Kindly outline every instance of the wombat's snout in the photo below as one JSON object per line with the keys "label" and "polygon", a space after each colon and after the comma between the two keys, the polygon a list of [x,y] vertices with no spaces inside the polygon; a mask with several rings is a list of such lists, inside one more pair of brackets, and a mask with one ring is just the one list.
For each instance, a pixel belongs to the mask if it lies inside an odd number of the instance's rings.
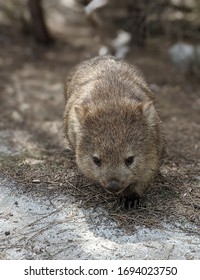
{"label": "wombat's snout", "polygon": [[120,189],[120,185],[119,182],[115,180],[111,180],[107,185],[106,187],[107,191],[114,193],[115,193],[119,192],[121,188]]}

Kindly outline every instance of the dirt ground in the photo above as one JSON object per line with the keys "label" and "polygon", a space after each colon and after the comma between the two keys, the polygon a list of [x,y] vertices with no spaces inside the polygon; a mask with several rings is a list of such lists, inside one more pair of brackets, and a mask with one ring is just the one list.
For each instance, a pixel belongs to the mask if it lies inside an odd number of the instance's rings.
{"label": "dirt ground", "polygon": [[200,81],[195,77],[181,73],[170,64],[167,53],[169,42],[160,42],[150,41],[143,50],[132,49],[126,59],[130,63],[137,65],[142,71],[155,94],[165,133],[166,145],[166,151],[161,169],[162,176],[158,177],[155,183],[145,196],[139,209],[127,213],[121,206],[118,200],[110,195],[104,193],[101,189],[85,179],[76,168],[73,156],[68,150],[62,134],[62,117],[64,105],[63,90],[63,82],[70,69],[77,63],[96,54],[98,47],[98,42],[85,27],[76,26],[72,29],[68,28],[66,38],[57,34],[58,40],[54,45],[48,48],[37,46],[31,38],[22,36],[14,26],[1,26],[0,45],[0,159],[1,175],[15,182],[23,194],[32,194],[45,200],[62,195],[72,197],[80,209],[95,209],[99,207],[108,213],[108,217],[119,227],[129,233],[133,233],[138,226],[144,226],[151,229],[162,228],[164,223],[172,223],[187,233],[199,236],[200,214]]}

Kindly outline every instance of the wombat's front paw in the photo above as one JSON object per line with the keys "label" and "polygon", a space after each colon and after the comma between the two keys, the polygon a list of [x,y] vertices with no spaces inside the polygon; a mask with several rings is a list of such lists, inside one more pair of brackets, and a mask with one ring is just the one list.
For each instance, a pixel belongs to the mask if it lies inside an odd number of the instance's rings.
{"label": "wombat's front paw", "polygon": [[122,197],[121,200],[122,207],[126,209],[126,210],[130,210],[134,209],[135,210],[139,208],[141,203],[141,198],[138,194],[134,193],[135,194],[130,194],[132,195]]}

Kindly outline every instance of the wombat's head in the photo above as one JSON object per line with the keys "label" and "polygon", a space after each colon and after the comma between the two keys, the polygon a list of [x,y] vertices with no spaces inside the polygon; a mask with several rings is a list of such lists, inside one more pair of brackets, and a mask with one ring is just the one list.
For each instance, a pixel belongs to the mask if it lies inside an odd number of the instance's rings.
{"label": "wombat's head", "polygon": [[156,112],[152,102],[141,103],[137,104],[130,104],[129,99],[122,102],[114,104],[104,103],[96,105],[92,104],[83,104],[75,106],[75,114],[77,119],[76,132],[76,144],[75,148],[77,164],[85,176],[99,183],[109,192],[119,194],[129,186],[139,181],[150,174],[157,166],[158,158],[156,146],[155,125],[158,121]]}

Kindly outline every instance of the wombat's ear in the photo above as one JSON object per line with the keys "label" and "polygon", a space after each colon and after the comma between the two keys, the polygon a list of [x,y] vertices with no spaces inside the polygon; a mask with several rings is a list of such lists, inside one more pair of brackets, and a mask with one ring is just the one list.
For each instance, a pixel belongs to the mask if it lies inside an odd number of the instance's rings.
{"label": "wombat's ear", "polygon": [[142,106],[139,108],[143,111],[142,112],[147,120],[150,126],[154,126],[155,125],[156,111],[152,101],[148,101],[150,102],[142,103],[138,106]]}
{"label": "wombat's ear", "polygon": [[89,110],[88,106],[85,104],[81,104],[79,105],[75,105],[74,108],[76,114],[79,122],[82,123],[83,123],[84,120]]}

